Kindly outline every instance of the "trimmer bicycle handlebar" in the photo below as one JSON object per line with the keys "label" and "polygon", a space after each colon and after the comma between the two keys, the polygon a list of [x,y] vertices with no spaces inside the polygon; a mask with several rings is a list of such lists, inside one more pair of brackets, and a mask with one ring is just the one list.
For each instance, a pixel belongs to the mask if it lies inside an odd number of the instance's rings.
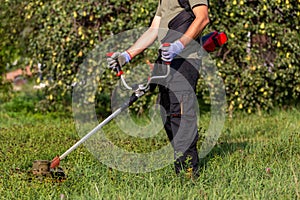
{"label": "trimmer bicycle handlebar", "polygon": [[[146,84],[142,85],[142,84],[138,86],[138,90],[146,90],[148,89],[151,82],[152,81],[158,79],[163,79],[167,78],[170,72],[170,63],[166,64],[168,63],[165,62],[167,70],[166,74],[165,75],[155,76],[151,76],[148,80]],[[121,80],[124,86],[129,90],[134,90],[132,86],[131,88],[127,83],[125,79],[123,73],[120,77]]]}
{"label": "trimmer bicycle handlebar", "polygon": [[[152,76],[150,77],[145,85],[138,85],[137,91],[138,90],[146,90],[148,89],[151,82],[152,81],[156,79],[163,79],[167,77],[169,75],[170,71],[170,62],[167,62],[163,61],[163,64],[165,64],[167,68],[167,71],[165,75],[156,76]],[[115,69],[117,73],[116,75],[121,78],[122,83],[126,89],[131,90],[136,90],[136,89],[128,85],[125,79],[124,74],[120,66],[121,65],[116,65]],[[115,52],[110,52],[106,54],[107,57],[111,57],[114,53]],[[171,45],[168,43],[166,43],[162,45]]]}

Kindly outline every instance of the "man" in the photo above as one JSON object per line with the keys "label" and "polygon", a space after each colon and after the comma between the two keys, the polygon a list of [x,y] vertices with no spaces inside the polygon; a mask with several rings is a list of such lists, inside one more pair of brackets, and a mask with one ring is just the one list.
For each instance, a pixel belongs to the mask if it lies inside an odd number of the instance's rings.
{"label": "man", "polygon": [[[207,0],[186,0],[188,7],[182,5],[183,0],[160,0],[156,13],[148,30],[144,32],[142,36],[128,49],[122,53],[116,52],[108,59],[109,67],[114,68],[118,65],[122,67],[134,57],[145,50],[148,47],[158,38],[161,43],[168,43],[160,46],[162,62],[159,57],[155,63],[166,62],[170,62],[172,73],[171,78],[168,79],[165,85],[159,85],[160,94],[161,114],[168,137],[171,142],[174,149],[175,163],[175,171],[178,175],[181,171],[192,171],[197,174],[199,160],[196,145],[198,140],[197,123],[197,116],[194,107],[197,101],[195,95],[196,86],[199,75],[200,60],[192,56],[196,50],[188,51],[188,49],[193,49],[190,44],[194,43],[209,22],[208,11],[208,4]],[[200,44],[196,49],[200,50]],[[184,58],[182,55],[188,55]],[[182,52],[190,52],[185,54]]]}

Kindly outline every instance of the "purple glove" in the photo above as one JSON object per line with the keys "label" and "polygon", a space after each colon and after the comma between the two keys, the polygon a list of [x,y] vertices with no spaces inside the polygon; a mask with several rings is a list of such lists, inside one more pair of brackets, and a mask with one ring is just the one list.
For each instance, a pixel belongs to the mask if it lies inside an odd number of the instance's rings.
{"label": "purple glove", "polygon": [[179,54],[184,49],[184,45],[178,40],[175,41],[175,42],[168,44],[170,45],[162,44],[159,49],[161,50],[162,56],[162,60],[166,62],[171,62],[175,56]]}
{"label": "purple glove", "polygon": [[122,52],[124,53],[116,52],[114,53],[107,58],[108,66],[108,68],[113,69],[115,69],[118,64],[120,68],[130,61],[131,59],[131,58],[130,54],[126,51]]}

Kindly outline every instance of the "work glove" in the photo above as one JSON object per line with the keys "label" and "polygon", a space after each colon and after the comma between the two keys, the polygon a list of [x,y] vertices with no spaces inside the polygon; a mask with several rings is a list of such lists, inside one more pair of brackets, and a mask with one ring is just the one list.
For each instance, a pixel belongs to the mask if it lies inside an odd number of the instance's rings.
{"label": "work glove", "polygon": [[184,45],[178,40],[174,41],[176,42],[170,43],[165,43],[161,45],[159,49],[161,50],[161,57],[163,61],[167,62],[171,62],[175,56],[179,54],[184,49]]}
{"label": "work glove", "polygon": [[122,52],[124,53],[116,52],[111,55],[112,56],[107,57],[108,67],[109,68],[113,70],[116,70],[116,67],[119,66],[120,68],[130,61],[131,59],[131,58],[130,54],[126,51]]}

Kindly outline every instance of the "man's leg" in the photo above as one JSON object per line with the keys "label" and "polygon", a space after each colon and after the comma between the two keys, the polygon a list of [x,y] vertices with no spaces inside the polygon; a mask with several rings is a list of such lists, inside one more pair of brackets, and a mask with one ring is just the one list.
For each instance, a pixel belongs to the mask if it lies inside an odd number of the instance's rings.
{"label": "man's leg", "polygon": [[160,87],[160,103],[162,107],[161,110],[161,115],[164,125],[165,130],[172,145],[174,149],[175,165],[175,170],[177,174],[182,170],[187,171],[189,168],[195,171],[198,169],[198,162],[199,162],[197,149],[196,145],[198,140],[197,123],[197,117],[195,109],[196,98],[193,92],[176,92],[176,94],[170,91],[169,89]]}
{"label": "man's leg", "polygon": [[174,148],[175,154],[175,170],[177,174],[182,170],[187,171],[191,170],[196,171],[198,168],[199,159],[198,158],[197,143],[198,139],[197,122],[197,118],[195,106],[196,101],[195,96],[193,93],[185,91],[181,92],[175,92],[175,95],[171,93],[170,96],[170,120],[171,128],[173,135],[173,139],[172,143]]}
{"label": "man's leg", "polygon": [[198,140],[197,121],[196,106],[197,102],[197,98],[195,94],[196,86],[199,75],[198,69],[194,68],[194,64],[192,64],[183,59],[177,59],[172,62],[172,67],[176,72],[172,74],[172,79],[168,82],[166,86],[160,86],[160,103],[162,107],[161,112],[161,117],[162,117],[165,129],[174,149],[175,159],[175,170],[177,174],[182,170],[188,170],[189,168],[196,172],[198,168],[199,159],[196,145]]}

